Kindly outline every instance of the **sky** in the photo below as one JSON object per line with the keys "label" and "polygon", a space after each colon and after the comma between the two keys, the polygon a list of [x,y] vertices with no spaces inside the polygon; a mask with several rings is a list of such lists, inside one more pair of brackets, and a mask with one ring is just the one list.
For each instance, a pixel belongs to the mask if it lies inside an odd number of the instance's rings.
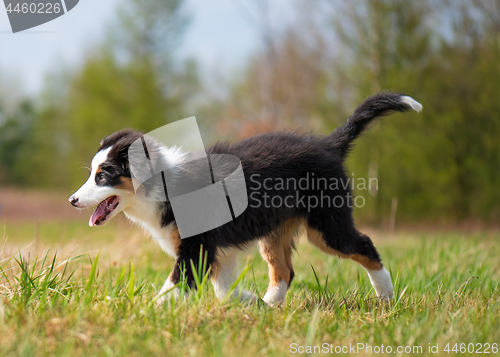
{"label": "sky", "polygon": [[[2,88],[14,81],[23,93],[35,94],[42,89],[48,73],[56,71],[60,68],[78,68],[89,51],[105,37],[106,31],[114,19],[118,7],[125,0],[81,0],[74,9],[59,18],[37,27],[14,34],[12,32],[5,8],[0,3],[0,79]],[[193,57],[197,60],[202,71],[206,72],[216,68],[223,70],[233,70],[243,66],[250,55],[262,44],[259,30],[258,9],[248,0],[187,0],[186,7],[192,21],[185,35],[184,42],[179,50],[182,57]],[[269,11],[274,26],[293,18],[289,0],[273,0],[272,6]]]}

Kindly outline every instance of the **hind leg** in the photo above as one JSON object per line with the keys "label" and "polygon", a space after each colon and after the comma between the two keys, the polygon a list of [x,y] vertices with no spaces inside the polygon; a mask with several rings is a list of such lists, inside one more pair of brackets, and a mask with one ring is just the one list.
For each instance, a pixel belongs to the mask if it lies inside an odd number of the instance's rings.
{"label": "hind leg", "polygon": [[293,219],[287,222],[270,235],[264,238],[259,241],[259,249],[262,256],[268,264],[269,270],[269,276],[270,282],[266,293],[263,299],[268,305],[278,305],[282,303],[286,296],[287,291],[294,276],[294,274],[291,257],[291,251],[293,243],[293,239],[301,223],[297,220]]}
{"label": "hind leg", "polygon": [[[235,248],[228,248],[230,249],[219,250],[216,260],[212,266],[211,280],[213,285],[215,294],[219,300],[223,300],[231,289],[239,275],[237,260],[240,250]],[[247,291],[240,289],[238,285],[232,293],[233,297],[238,297],[243,301],[254,302],[257,298],[255,295]]]}
{"label": "hind leg", "polygon": [[377,251],[369,237],[363,235],[353,228],[339,234],[334,237],[311,227],[307,225],[307,236],[309,241],[324,252],[328,254],[335,255],[345,259],[350,259],[360,264],[365,269],[369,276],[370,281],[375,290],[377,297],[386,302],[393,298],[393,289],[390,274],[383,266]]}

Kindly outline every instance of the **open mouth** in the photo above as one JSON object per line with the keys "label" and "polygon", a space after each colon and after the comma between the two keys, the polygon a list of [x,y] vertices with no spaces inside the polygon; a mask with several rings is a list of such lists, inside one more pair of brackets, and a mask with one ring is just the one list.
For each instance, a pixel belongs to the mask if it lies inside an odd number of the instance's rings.
{"label": "open mouth", "polygon": [[119,196],[111,196],[100,202],[90,218],[89,223],[90,228],[95,225],[98,226],[105,222],[108,217],[116,208],[119,204]]}

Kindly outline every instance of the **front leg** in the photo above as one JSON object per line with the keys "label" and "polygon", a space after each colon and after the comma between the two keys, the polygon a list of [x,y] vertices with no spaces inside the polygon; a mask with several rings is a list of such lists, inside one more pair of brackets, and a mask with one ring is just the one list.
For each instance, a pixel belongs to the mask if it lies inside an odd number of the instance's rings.
{"label": "front leg", "polygon": [[[237,260],[240,250],[236,248],[223,249],[219,249],[216,261],[212,264],[211,279],[216,297],[220,300],[224,300],[234,284],[239,275]],[[232,293],[232,297],[239,297],[242,301],[249,302],[253,302],[258,299],[256,295],[244,290],[241,290],[237,285]]]}
{"label": "front leg", "polygon": [[[179,254],[173,269],[159,293],[156,301],[158,305],[162,305],[164,302],[168,301],[173,297],[176,301],[179,299],[181,282],[185,284],[185,293],[187,294],[190,289],[197,289],[195,278],[195,274],[201,273],[200,280],[204,277],[208,270],[213,265],[215,258],[214,249],[206,248],[194,238],[188,238],[182,242],[178,250]],[[203,254],[202,267],[199,266],[200,260],[200,254]]]}
{"label": "front leg", "polygon": [[157,296],[156,303],[158,305],[162,305],[166,302],[171,300],[172,297],[176,302],[179,298],[180,292],[180,279],[175,278],[176,275],[177,263],[176,261],[176,265],[165,282],[163,286],[159,292]]}

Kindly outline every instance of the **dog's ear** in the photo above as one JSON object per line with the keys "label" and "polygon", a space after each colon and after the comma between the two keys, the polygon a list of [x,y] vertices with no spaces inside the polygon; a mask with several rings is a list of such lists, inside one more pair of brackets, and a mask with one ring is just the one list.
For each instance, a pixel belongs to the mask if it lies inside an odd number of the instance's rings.
{"label": "dog's ear", "polygon": [[129,161],[128,156],[128,152],[131,144],[132,143],[126,140],[120,140],[114,144],[109,152],[108,156],[121,171],[122,175],[130,177]]}
{"label": "dog's ear", "polygon": [[120,143],[117,154],[117,162],[120,166],[120,167],[127,176],[130,176],[129,159],[128,160],[129,155],[128,153],[131,143]]}
{"label": "dog's ear", "polygon": [[104,138],[100,144],[99,150],[109,147],[112,147],[108,155],[116,164],[122,171],[123,175],[130,176],[129,159],[129,154],[128,152],[131,145],[135,140],[139,139],[144,135],[140,132],[138,132],[131,129],[125,129],[114,133]]}

